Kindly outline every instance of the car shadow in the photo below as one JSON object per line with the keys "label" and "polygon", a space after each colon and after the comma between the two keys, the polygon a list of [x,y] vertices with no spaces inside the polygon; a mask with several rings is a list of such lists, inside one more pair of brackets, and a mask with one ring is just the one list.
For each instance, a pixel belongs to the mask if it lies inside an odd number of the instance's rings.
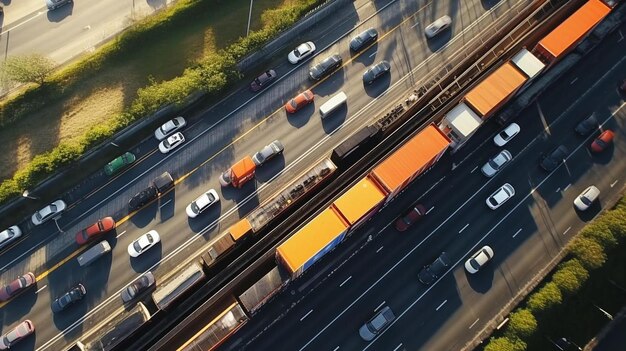
{"label": "car shadow", "polygon": [[492,288],[493,284],[494,276],[494,262],[489,262],[486,266],[482,267],[478,272],[474,274],[470,274],[466,269],[463,269],[469,286],[475,291],[479,293],[484,294],[488,292]]}
{"label": "car shadow", "polygon": [[315,101],[312,102],[295,113],[291,114],[287,113],[287,120],[293,127],[298,128],[305,126],[314,114],[316,109],[315,106]]}
{"label": "car shadow", "polygon": [[49,21],[52,22],[56,23],[60,22],[73,14],[74,4],[75,3],[71,2],[58,8],[53,10],[48,10],[46,15]]}
{"label": "car shadow", "polygon": [[219,220],[221,213],[221,201],[211,206],[212,207],[208,209],[201,213],[195,218],[187,217],[189,227],[193,233],[199,233],[204,230],[208,233],[219,227]]}
{"label": "car shadow", "polygon": [[362,63],[366,66],[372,65],[376,58],[376,54],[378,50],[378,41],[366,50],[358,51],[360,52],[354,52],[350,51],[350,56],[353,60],[357,62]]}
{"label": "car shadow", "polygon": [[452,27],[453,29],[453,24],[451,26],[438,34],[433,38],[430,39],[426,38],[427,45],[432,52],[436,52],[443,48],[452,38],[453,34]]}
{"label": "car shadow", "polygon": [[365,91],[367,95],[373,98],[377,97],[384,93],[390,87],[391,83],[391,75],[392,74],[388,73],[373,81],[370,85],[363,83]]}
{"label": "car shadow", "polygon": [[138,228],[143,228],[150,224],[156,217],[157,213],[159,209],[159,205],[160,201],[158,200],[151,203],[136,211],[134,215],[130,217],[130,221]]}
{"label": "car shadow", "polygon": [[322,121],[322,125],[323,129],[326,134],[331,134],[336,130],[341,127],[347,118],[348,113],[348,109],[347,104],[343,104],[342,106],[325,117]]}
{"label": "car shadow", "polygon": [[138,273],[142,273],[151,269],[156,269],[161,261],[162,257],[162,250],[163,252],[162,242],[167,235],[176,235],[176,233],[158,233],[161,237],[161,241],[137,257],[132,257],[128,255],[130,262],[130,264],[134,271]]}
{"label": "car shadow", "polygon": [[602,209],[601,201],[601,197],[598,197],[591,206],[587,209],[583,211],[577,209],[575,205],[573,203],[572,206],[573,208],[580,220],[584,222],[589,222],[595,218],[596,216]]}
{"label": "car shadow", "polygon": [[161,222],[165,222],[166,221],[174,216],[175,208],[175,198],[174,191],[170,191],[164,196],[159,199],[159,210],[160,214]]}

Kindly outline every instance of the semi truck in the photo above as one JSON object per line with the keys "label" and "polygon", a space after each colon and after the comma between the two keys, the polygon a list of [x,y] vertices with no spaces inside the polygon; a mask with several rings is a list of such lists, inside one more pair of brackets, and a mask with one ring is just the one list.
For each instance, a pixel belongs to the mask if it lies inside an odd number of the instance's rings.
{"label": "semi truck", "polygon": [[227,186],[232,185],[233,187],[240,188],[248,181],[254,177],[256,168],[256,165],[250,156],[246,156],[241,160],[236,163],[230,168],[222,173],[219,178],[220,184],[223,186]]}

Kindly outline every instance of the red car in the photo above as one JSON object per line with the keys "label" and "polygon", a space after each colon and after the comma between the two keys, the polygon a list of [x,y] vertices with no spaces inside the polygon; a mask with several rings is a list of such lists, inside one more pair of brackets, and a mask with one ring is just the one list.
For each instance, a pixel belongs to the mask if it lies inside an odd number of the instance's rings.
{"label": "red car", "polygon": [[21,276],[18,276],[15,280],[0,289],[0,301],[6,301],[23,291],[29,287],[35,284],[36,280],[35,276],[31,271]]}
{"label": "red car", "polygon": [[417,204],[401,217],[398,218],[395,223],[395,228],[399,231],[405,231],[413,224],[426,214],[426,209],[422,204]]}
{"label": "red car", "polygon": [[288,113],[294,113],[314,101],[314,94],[310,90],[306,90],[287,102],[285,108]]}
{"label": "red car", "polygon": [[592,142],[591,147],[591,151],[597,153],[604,151],[607,148],[612,144],[614,136],[614,131],[608,129],[604,131]]}
{"label": "red car", "polygon": [[99,220],[95,223],[77,233],[76,236],[76,241],[80,246],[107,232],[112,230],[116,227],[116,223],[112,217],[106,217]]}

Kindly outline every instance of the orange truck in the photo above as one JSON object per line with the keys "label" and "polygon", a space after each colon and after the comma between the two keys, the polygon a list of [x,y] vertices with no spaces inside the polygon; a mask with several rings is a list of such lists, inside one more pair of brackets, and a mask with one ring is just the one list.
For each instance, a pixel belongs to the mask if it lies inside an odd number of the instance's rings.
{"label": "orange truck", "polygon": [[237,188],[241,188],[243,184],[253,178],[255,174],[256,165],[250,156],[246,156],[241,160],[236,163],[230,168],[221,174],[219,179],[221,186],[226,186],[231,185]]}

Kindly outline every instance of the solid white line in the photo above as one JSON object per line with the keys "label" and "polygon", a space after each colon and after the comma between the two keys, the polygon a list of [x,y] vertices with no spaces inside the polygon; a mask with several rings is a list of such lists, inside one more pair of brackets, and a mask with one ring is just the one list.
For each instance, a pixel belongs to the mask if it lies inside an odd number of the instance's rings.
{"label": "solid white line", "polygon": [[383,307],[386,301],[383,301],[379,306],[374,309],[374,313],[375,312],[381,308],[382,307]]}
{"label": "solid white line", "polygon": [[571,185],[571,183],[567,185],[563,190],[564,193]]}
{"label": "solid white line", "polygon": [[418,25],[419,25],[419,22],[416,23],[412,26],[409,28],[413,28]]}
{"label": "solid white line", "polygon": [[443,301],[436,309],[436,311],[437,311],[447,303],[447,299]]}
{"label": "solid white line", "polygon": [[514,235],[512,236],[514,239],[516,235],[517,236],[522,230],[522,228],[521,228],[519,229],[518,229]]}
{"label": "solid white line", "polygon": [[617,184],[618,180],[615,180],[614,182],[610,184],[611,189],[612,188]]}
{"label": "solid white line", "polygon": [[382,246],[378,249],[377,249],[376,253],[380,252],[383,248],[385,246]]}
{"label": "solid white line", "polygon": [[567,228],[563,233],[564,236],[571,228],[571,226]]}
{"label": "solid white line", "polygon": [[369,58],[370,58],[376,55],[377,53],[377,51],[376,51],[370,55],[369,54]]}
{"label": "solid white line", "polygon": [[171,199],[167,201],[159,206],[159,208],[161,208],[168,204],[168,203],[172,201]]}
{"label": "solid white line", "polygon": [[303,321],[306,317],[314,311],[312,309],[307,313],[301,318],[300,317],[300,321]]}
{"label": "solid white line", "polygon": [[36,293],[37,294],[41,291],[47,287],[47,285],[44,285],[44,286],[37,290]]}
{"label": "solid white line", "polygon": [[399,349],[403,346],[403,343],[401,343],[392,351],[395,351]]}
{"label": "solid white line", "polygon": [[577,77],[571,81],[570,84],[570,85],[575,83],[578,79],[578,77]]}
{"label": "solid white line", "polygon": [[504,319],[496,328],[496,330],[499,330],[502,326],[508,322],[509,318],[508,317]]}
{"label": "solid white line", "polygon": [[479,318],[477,318],[469,327],[468,329],[471,329],[479,320]]}
{"label": "solid white line", "polygon": [[478,166],[477,166],[473,169],[472,169],[470,173],[472,173],[478,169]]}
{"label": "solid white line", "polygon": [[338,346],[332,351],[336,351],[339,350],[340,347]]}
{"label": "solid white line", "polygon": [[459,233],[463,232],[469,225],[469,223],[467,223],[464,227],[459,230]]}
{"label": "solid white line", "polygon": [[561,189],[562,188],[558,187],[555,192],[557,192],[557,193],[561,191]]}
{"label": "solid white line", "polygon": [[350,276],[342,282],[339,286],[340,287],[341,287],[353,277],[351,276]]}
{"label": "solid white line", "polygon": [[126,231],[126,230],[122,232],[115,237],[118,238],[127,232]]}
{"label": "solid white line", "polygon": [[434,206],[432,207],[431,208],[427,210],[426,214],[429,214],[435,207]]}

